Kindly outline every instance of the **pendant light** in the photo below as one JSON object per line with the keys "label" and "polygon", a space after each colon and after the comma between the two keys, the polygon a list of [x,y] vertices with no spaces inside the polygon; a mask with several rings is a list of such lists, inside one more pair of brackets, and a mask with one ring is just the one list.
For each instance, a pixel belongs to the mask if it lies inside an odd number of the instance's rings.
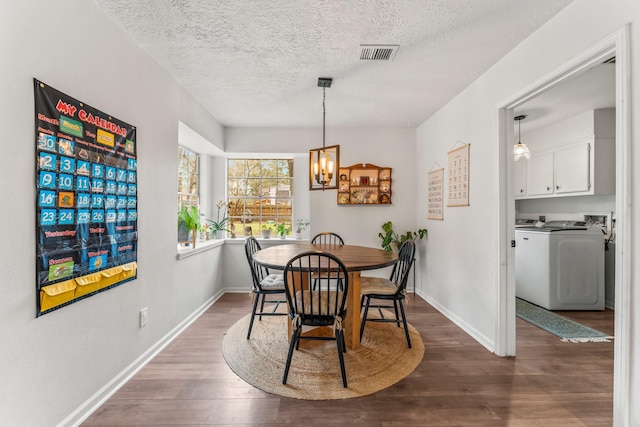
{"label": "pendant light", "polygon": [[530,153],[527,145],[522,143],[520,139],[520,122],[527,117],[524,115],[520,115],[513,118],[518,122],[518,143],[514,145],[513,153],[514,157],[514,161],[517,161],[521,158],[530,159]]}
{"label": "pendant light", "polygon": [[326,125],[326,88],[331,86],[332,82],[332,78],[319,78],[318,82],[318,86],[323,88],[323,99],[322,148],[318,148],[310,150],[310,190],[327,189],[337,188],[337,182],[333,178],[338,167],[339,159],[339,145],[326,147],[325,143]]}

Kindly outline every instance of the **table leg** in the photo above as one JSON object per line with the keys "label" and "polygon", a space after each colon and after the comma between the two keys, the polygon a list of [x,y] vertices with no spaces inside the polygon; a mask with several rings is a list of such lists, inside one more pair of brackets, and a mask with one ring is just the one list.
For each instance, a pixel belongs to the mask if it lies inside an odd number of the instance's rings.
{"label": "table leg", "polygon": [[360,272],[358,271],[348,272],[349,276],[349,288],[347,298],[347,315],[343,325],[345,336],[345,340],[348,347],[352,349],[357,349],[360,345],[360,334],[361,318],[360,301],[361,287]]}
{"label": "table leg", "polygon": [[[343,328],[345,336],[346,345],[352,349],[357,349],[360,345],[360,337],[361,315],[360,304],[361,284],[359,271],[349,272],[349,288],[347,296],[347,313],[346,318],[343,323]],[[327,335],[326,328],[314,328],[314,330],[303,333],[306,335]],[[293,331],[291,319],[288,317],[288,338],[290,339]],[[308,286],[308,282],[305,281],[305,286]]]}

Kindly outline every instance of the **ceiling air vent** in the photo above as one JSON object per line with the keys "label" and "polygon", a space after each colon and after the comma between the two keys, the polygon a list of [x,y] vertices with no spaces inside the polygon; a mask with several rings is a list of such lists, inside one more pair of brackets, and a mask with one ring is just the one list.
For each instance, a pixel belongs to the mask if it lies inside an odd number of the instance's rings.
{"label": "ceiling air vent", "polygon": [[399,45],[360,45],[358,50],[359,60],[371,60],[388,61],[392,61],[399,48]]}

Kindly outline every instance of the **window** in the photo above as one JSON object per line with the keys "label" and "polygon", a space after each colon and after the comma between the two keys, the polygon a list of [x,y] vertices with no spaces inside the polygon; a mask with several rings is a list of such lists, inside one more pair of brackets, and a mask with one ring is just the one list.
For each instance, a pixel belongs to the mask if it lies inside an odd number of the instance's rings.
{"label": "window", "polygon": [[291,234],[293,195],[293,159],[228,159],[228,166],[227,199],[229,203],[229,210],[230,226],[238,236],[259,236],[262,228],[270,228],[275,233],[277,224],[284,223],[287,230],[287,235]]}
{"label": "window", "polygon": [[199,202],[199,154],[179,145],[178,150],[178,209],[182,206],[198,206]]}

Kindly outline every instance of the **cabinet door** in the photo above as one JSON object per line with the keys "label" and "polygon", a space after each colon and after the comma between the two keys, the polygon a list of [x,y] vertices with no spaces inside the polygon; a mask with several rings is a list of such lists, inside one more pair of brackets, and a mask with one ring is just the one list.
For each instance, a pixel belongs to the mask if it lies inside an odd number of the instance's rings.
{"label": "cabinet door", "polygon": [[531,155],[527,165],[526,172],[527,196],[548,195],[553,194],[554,190],[553,174],[554,172],[553,163],[554,161],[553,152]]}
{"label": "cabinet door", "polygon": [[514,162],[514,196],[517,198],[526,196],[526,179],[527,159],[521,159],[518,161]]}
{"label": "cabinet door", "polygon": [[555,155],[555,191],[557,194],[589,191],[591,187],[590,164],[590,143],[582,143],[556,150]]}

